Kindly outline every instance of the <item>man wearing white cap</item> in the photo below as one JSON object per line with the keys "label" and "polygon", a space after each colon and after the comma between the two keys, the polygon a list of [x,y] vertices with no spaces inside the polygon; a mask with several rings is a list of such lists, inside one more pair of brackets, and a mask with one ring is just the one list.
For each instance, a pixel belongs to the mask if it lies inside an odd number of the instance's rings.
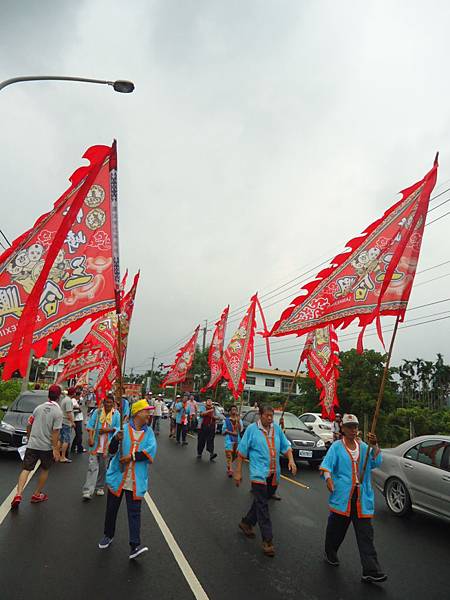
{"label": "man wearing white cap", "polygon": [[[362,580],[366,582],[383,582],[388,578],[381,570],[374,545],[374,535],[372,521],[374,510],[374,494],[371,481],[371,470],[381,465],[382,459],[376,436],[369,432],[368,437],[370,447],[358,438],[359,424],[357,417],[351,414],[344,414],[342,421],[342,439],[332,444],[320,467],[330,493],[329,502],[330,513],[327,526],[324,558],[327,563],[335,567],[339,566],[337,552],[344,539],[349,526],[352,521],[356,536],[363,571]],[[368,450],[370,453],[365,475],[362,481],[362,470]]]}
{"label": "man wearing white cap", "polygon": [[162,393],[158,395],[153,401],[154,410],[153,417],[152,425],[155,435],[159,435],[160,431],[160,421],[162,417],[163,399]]}
{"label": "man wearing white cap", "polygon": [[176,414],[175,407],[176,403],[180,400],[181,396],[177,395],[175,400],[172,403],[170,407],[170,421],[169,438],[175,438],[176,426]]}

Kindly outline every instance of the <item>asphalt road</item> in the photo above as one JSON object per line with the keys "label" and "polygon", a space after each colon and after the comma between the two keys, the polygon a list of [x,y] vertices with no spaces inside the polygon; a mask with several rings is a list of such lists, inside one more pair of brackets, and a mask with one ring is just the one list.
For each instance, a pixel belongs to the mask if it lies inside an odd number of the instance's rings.
{"label": "asphalt road", "polygon": [[[208,598],[215,600],[331,599],[335,600],[424,598],[440,600],[449,597],[447,572],[450,525],[421,515],[400,519],[390,515],[381,497],[377,495],[376,544],[381,564],[390,577],[384,585],[367,585],[360,582],[360,566],[354,534],[351,528],[340,552],[341,566],[336,570],[322,561],[323,539],[327,515],[325,487],[318,474],[305,465],[295,479],[310,489],[282,480],[279,491],[283,501],[271,503],[277,556],[272,560],[262,555],[259,537],[249,541],[238,531],[237,524],[250,505],[248,479],[238,490],[225,475],[222,438],[215,438],[219,456],[216,463],[196,460],[195,440],[190,437],[188,447],[177,447],[168,437],[164,422],[156,461],[151,469],[150,494],[172,534]],[[142,508],[142,541],[149,545],[151,551],[136,562],[128,561],[128,537],[125,506],[121,508],[115,540],[107,551],[99,551],[96,544],[102,535],[105,499],[98,496],[88,503],[81,502],[81,490],[87,466],[87,455],[75,456],[73,464],[55,465],[50,474],[47,490],[49,501],[41,505],[31,505],[28,500],[33,490],[33,479],[25,492],[24,501],[17,514],[8,514],[0,527],[0,599],[5,600],[63,598],[67,600],[99,597],[118,598],[150,596],[159,600],[172,599],[183,600],[195,597],[157,522],[145,503]],[[20,467],[17,457],[0,455],[0,505],[14,487]]]}

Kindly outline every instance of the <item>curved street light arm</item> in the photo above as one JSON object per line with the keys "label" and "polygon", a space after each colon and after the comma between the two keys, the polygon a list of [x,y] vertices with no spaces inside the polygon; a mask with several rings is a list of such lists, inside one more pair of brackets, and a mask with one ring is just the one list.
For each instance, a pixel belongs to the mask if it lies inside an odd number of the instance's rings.
{"label": "curved street light arm", "polygon": [[70,81],[108,85],[112,86],[117,91],[125,93],[133,92],[134,88],[134,84],[132,82],[124,81],[111,81],[88,78],[61,76],[22,76],[13,78],[0,82],[0,90],[1,90],[9,85],[16,83],[31,81],[41,81],[45,80],[56,81]]}

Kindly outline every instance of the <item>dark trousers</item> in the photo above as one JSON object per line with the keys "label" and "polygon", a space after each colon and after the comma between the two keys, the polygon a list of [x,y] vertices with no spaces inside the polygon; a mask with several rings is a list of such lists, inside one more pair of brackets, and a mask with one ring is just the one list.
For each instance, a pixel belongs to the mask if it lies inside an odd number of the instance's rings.
{"label": "dark trousers", "polygon": [[202,454],[205,447],[210,454],[214,454],[215,424],[210,426],[202,426],[198,432],[198,441],[197,450],[198,456]]}
{"label": "dark trousers", "polygon": [[270,477],[266,480],[266,484],[261,484],[252,482],[252,491],[254,498],[250,510],[242,520],[249,525],[254,526],[258,523],[261,533],[263,541],[271,541],[273,536],[272,529],[272,525],[270,517],[268,501],[275,493],[278,485],[272,485],[273,479],[274,478]]}
{"label": "dark trousers", "polygon": [[127,507],[129,531],[129,542],[132,549],[140,544],[141,507],[141,500],[134,500],[132,491],[127,490],[123,490],[119,496],[115,496],[108,489],[104,531],[105,537],[114,538],[117,515],[123,495],[125,494]]}
{"label": "dark trousers", "polygon": [[351,521],[354,528],[364,575],[382,571],[381,570],[374,545],[374,533],[371,518],[358,518],[357,507],[357,492],[356,488],[351,501],[351,512],[349,517],[330,512],[326,533],[325,550],[330,557],[335,558],[337,554],[338,550],[344,539]]}
{"label": "dark trousers", "polygon": [[152,427],[155,433],[159,433],[160,431],[160,421],[161,417],[157,416],[153,416]]}
{"label": "dark trousers", "polygon": [[72,454],[76,449],[79,453],[83,452],[82,437],[82,426],[83,422],[81,421],[75,421],[74,423],[75,427],[74,432],[75,430],[75,434],[71,447]]}
{"label": "dark trousers", "polygon": [[179,442],[181,438],[184,443],[186,441],[187,431],[187,425],[185,424],[177,423],[176,426],[176,441]]}

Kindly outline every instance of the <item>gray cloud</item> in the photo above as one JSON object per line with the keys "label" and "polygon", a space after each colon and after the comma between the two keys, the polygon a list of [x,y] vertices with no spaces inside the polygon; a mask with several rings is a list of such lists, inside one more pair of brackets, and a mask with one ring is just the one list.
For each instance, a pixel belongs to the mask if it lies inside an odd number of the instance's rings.
{"label": "gray cloud", "polygon": [[[122,265],[142,272],[127,365],[148,365],[146,358],[173,345],[205,318],[215,319],[225,305],[240,306],[257,290],[268,291],[339,252],[343,244],[380,215],[394,201],[396,192],[421,178],[430,166],[436,149],[441,149],[441,183],[450,178],[448,83],[447,76],[449,8],[446,2],[434,2],[432,11],[423,2],[218,2],[136,1],[124,4],[99,0],[82,3],[3,3],[1,9],[0,70],[4,78],[30,72],[64,73],[105,78],[130,78],[136,82],[136,93],[126,97],[101,87],[64,84],[24,84],[1,92],[0,124],[4,151],[0,169],[3,194],[18,210],[4,209],[0,226],[13,238],[22,231],[59,196],[87,146],[118,139]],[[399,338],[394,360],[447,351],[448,321],[403,330]],[[446,260],[446,218],[426,229],[420,269]],[[450,296],[448,277],[414,289],[411,306]],[[274,355],[275,366],[296,368],[296,352]],[[271,323],[288,303],[287,298],[266,311]],[[445,267],[416,277],[418,284],[446,272]],[[274,343],[274,352],[296,344],[294,338]],[[432,308],[414,312],[414,317],[438,311]],[[367,337],[367,345],[380,348],[374,337]],[[297,293],[295,288],[265,303]],[[342,340],[344,350],[355,343]],[[168,363],[170,351],[161,358]]]}

